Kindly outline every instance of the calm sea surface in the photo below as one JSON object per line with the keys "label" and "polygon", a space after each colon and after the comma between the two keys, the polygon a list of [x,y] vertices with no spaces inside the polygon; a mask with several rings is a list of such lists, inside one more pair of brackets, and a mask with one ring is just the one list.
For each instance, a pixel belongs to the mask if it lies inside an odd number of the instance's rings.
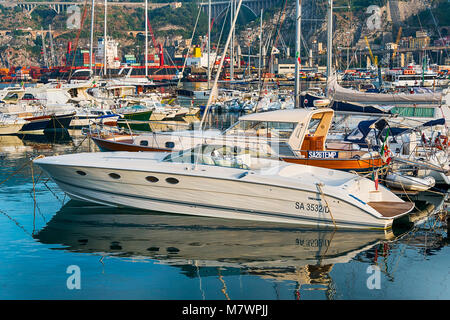
{"label": "calm sea surface", "polygon": [[[438,215],[426,216],[446,209],[444,198],[435,192],[421,195],[417,205],[416,224],[407,228],[395,228],[392,233],[374,232],[355,232],[312,229],[237,221],[194,217],[126,209],[115,209],[72,201],[36,167],[30,168],[29,160],[39,155],[47,156],[80,152],[97,152],[95,145],[76,131],[49,133],[45,135],[0,136],[0,299],[262,299],[450,299],[450,251],[447,225]],[[80,289],[69,289],[68,281],[72,274],[66,272],[72,265],[80,270]],[[223,115],[210,119],[217,127],[226,126],[235,120],[236,115]]]}
{"label": "calm sea surface", "polygon": [[[32,171],[28,161],[35,156],[97,151],[96,147],[77,132],[59,133],[43,135],[13,136],[0,137],[0,283],[0,299],[342,299],[450,299],[449,277],[450,251],[447,225],[435,217],[417,217],[418,223],[410,229],[394,229],[394,233],[357,232],[305,229],[294,227],[274,227],[268,224],[262,224],[110,208],[72,201],[36,167]],[[423,212],[435,212],[444,206],[443,198],[435,194],[424,195],[418,205]],[[77,266],[80,271],[80,289],[68,289],[67,282],[70,275],[66,272],[69,266]],[[379,281],[369,277],[377,275],[379,269]],[[33,176],[36,184],[33,194]],[[11,176],[18,169],[24,167],[21,171]]]}

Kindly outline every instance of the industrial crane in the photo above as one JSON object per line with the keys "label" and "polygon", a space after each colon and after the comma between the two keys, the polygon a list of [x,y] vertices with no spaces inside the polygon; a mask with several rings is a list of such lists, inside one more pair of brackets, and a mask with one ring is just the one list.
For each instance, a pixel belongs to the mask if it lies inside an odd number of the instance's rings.
{"label": "industrial crane", "polygon": [[378,59],[375,57],[374,56],[371,49],[367,36],[364,37],[367,47],[368,48],[372,63],[378,67]]}
{"label": "industrial crane", "polygon": [[364,37],[364,38],[369,51],[370,56],[373,64],[376,66],[378,74],[379,89],[381,90],[382,84],[382,77],[381,73],[380,66],[378,63],[378,61],[377,57],[374,57],[373,53],[370,46],[367,36]]}
{"label": "industrial crane", "polygon": [[147,18],[148,28],[152,38],[153,45],[159,57],[160,61],[160,66],[163,66],[164,64],[164,59],[163,48],[162,44],[156,42],[156,41],[148,16],[145,18]]}

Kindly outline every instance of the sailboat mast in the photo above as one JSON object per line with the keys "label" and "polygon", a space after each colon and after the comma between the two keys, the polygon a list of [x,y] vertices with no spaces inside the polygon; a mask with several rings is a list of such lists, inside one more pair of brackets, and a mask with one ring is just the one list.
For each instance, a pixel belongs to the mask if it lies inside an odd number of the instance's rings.
{"label": "sailboat mast", "polygon": [[210,48],[211,30],[211,0],[208,0],[208,45],[207,52],[208,56],[207,60],[208,66],[208,73],[207,77],[208,85],[208,89],[210,89],[211,72],[210,67]]}
{"label": "sailboat mast", "polygon": [[[236,15],[233,20],[229,34],[225,44],[224,49],[215,77],[212,89],[207,102],[199,127],[201,131],[203,124],[205,120],[212,102],[217,98],[217,94],[218,88],[217,90],[218,81],[223,65],[225,57],[226,54],[231,41],[233,31],[235,27],[237,15]],[[239,2],[236,9],[237,14],[240,10],[242,3],[243,0],[239,0]]]}
{"label": "sailboat mast", "polygon": [[93,67],[92,63],[93,57],[93,46],[94,28],[94,20],[95,0],[92,0],[91,11],[91,21],[90,40],[90,59],[89,66],[90,64],[90,69],[93,75]]}
{"label": "sailboat mast", "polygon": [[46,47],[45,38],[45,34],[42,28],[41,29],[42,45],[43,50],[44,60],[45,67],[49,67],[47,56]]}
{"label": "sailboat mast", "polygon": [[[232,38],[230,46],[230,80],[233,80],[234,78],[234,34],[232,31]],[[231,24],[233,24],[234,18],[234,0],[231,0],[231,5],[230,3],[231,9],[230,20]]]}
{"label": "sailboat mast", "polygon": [[301,0],[296,0],[296,35],[295,50],[296,54],[295,67],[295,87],[294,108],[299,108],[300,104],[299,105],[300,89],[300,79],[301,57],[301,11]]}
{"label": "sailboat mast", "polygon": [[260,93],[261,91],[261,73],[262,55],[262,35],[263,17],[263,9],[261,9],[260,24],[260,32],[259,53],[258,72],[258,79],[259,87],[258,89]]}
{"label": "sailboat mast", "polygon": [[327,47],[327,80],[330,79],[331,75],[333,71],[332,64],[332,44],[333,24],[333,0],[328,0],[329,4],[328,5],[328,22]]}
{"label": "sailboat mast", "polygon": [[104,64],[104,74],[103,72],[104,77],[106,77],[107,71],[107,0],[105,0],[104,3],[105,8],[104,9],[104,48],[103,50],[104,56],[103,60]]}
{"label": "sailboat mast", "polygon": [[148,76],[148,0],[145,0],[145,53],[144,57],[145,61],[145,73],[146,79]]}
{"label": "sailboat mast", "polygon": [[52,29],[50,24],[49,26],[49,30],[50,48],[50,53],[51,51],[50,59],[51,65],[52,67],[56,65],[54,48],[52,34]]}

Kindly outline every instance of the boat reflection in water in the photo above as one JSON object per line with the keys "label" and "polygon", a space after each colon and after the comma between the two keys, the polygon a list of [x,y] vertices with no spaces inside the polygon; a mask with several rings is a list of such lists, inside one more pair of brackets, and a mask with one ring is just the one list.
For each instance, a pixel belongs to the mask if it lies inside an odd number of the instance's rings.
{"label": "boat reflection in water", "polygon": [[29,134],[4,135],[0,136],[0,158],[14,159],[17,160],[32,154],[33,152],[52,151],[58,151],[58,149],[71,147],[74,143],[73,139],[66,129],[56,129],[51,131],[47,131]]}
{"label": "boat reflection in water", "polygon": [[18,158],[23,154],[32,150],[29,146],[26,146],[22,140],[18,136],[14,135],[0,135],[0,159],[5,158],[13,159]]}
{"label": "boat reflection in water", "polygon": [[44,228],[34,236],[42,243],[61,246],[54,249],[123,258],[154,259],[160,263],[176,266],[188,277],[200,277],[199,267],[202,267],[202,276],[217,276],[235,274],[253,274],[265,279],[294,281],[298,284],[328,284],[331,280],[330,273],[335,263],[347,263],[357,255],[379,244],[391,241],[397,238],[393,231],[348,231],[329,229],[295,228],[281,224],[271,224],[246,221],[190,216],[96,206],[71,200],[59,210]]}

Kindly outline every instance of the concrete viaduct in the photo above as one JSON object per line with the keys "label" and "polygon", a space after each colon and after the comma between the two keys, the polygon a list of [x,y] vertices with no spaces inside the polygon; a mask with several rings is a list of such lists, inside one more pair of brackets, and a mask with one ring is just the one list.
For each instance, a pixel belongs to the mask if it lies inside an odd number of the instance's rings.
{"label": "concrete viaduct", "polygon": [[[21,0],[12,2],[13,1],[2,1],[0,0],[0,4],[9,7],[18,6],[24,10],[30,13],[38,6],[44,6],[48,7],[52,9],[57,13],[66,12],[69,7],[75,5],[80,7],[84,5],[84,1],[63,2],[55,1],[47,1],[41,2],[25,1]],[[108,6],[130,7],[133,8],[144,8],[145,4],[143,0],[142,2],[108,2]],[[148,6],[150,10],[162,7],[169,6],[176,7],[180,5],[177,2],[169,3],[150,3],[149,1]],[[97,1],[96,5],[103,6],[103,1]],[[91,6],[91,1],[88,1],[88,6]]]}

